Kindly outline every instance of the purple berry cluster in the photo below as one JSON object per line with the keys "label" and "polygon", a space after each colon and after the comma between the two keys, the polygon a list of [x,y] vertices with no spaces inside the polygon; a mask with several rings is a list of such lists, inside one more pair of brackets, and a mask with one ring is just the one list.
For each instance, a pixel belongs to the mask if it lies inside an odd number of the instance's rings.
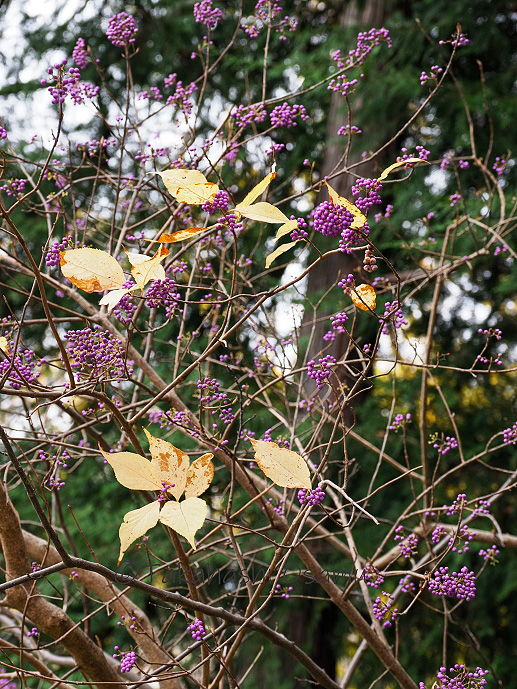
{"label": "purple berry cluster", "polygon": [[383,623],[383,627],[391,627],[398,614],[398,608],[392,608],[394,601],[394,596],[382,590],[382,596],[378,596],[373,603],[373,611],[374,615],[379,621]]}
{"label": "purple berry cluster", "polygon": [[455,449],[458,447],[458,443],[455,437],[447,436],[440,442],[433,443],[433,448],[437,450],[439,455],[444,455],[448,453],[451,449]]}
{"label": "purple berry cluster", "polygon": [[455,499],[452,503],[450,507],[446,505],[443,505],[443,511],[444,509],[447,516],[453,516],[453,515],[461,512],[465,506],[467,502],[467,496],[463,493],[459,493]]}
{"label": "purple berry cluster", "polygon": [[342,207],[336,206],[330,201],[325,201],[320,204],[313,210],[311,223],[316,231],[326,236],[332,237],[336,237],[349,229],[353,221],[353,216],[349,211]]}
{"label": "purple berry cluster", "polygon": [[122,12],[111,17],[108,21],[108,28],[106,34],[109,41],[114,45],[118,47],[122,47],[135,42],[138,31],[134,18],[125,12]]}
{"label": "purple berry cluster", "polygon": [[214,30],[221,19],[223,15],[221,9],[213,6],[212,0],[203,0],[194,4],[194,16],[196,23],[201,23],[206,25],[210,30]]}
{"label": "purple berry cluster", "polygon": [[503,440],[504,444],[509,445],[517,445],[517,420],[511,427],[507,428],[503,431]]}
{"label": "purple berry cluster", "polygon": [[[458,536],[452,535],[449,541],[449,547],[451,547],[451,550],[460,554],[465,553],[469,551],[469,544],[473,538],[473,534],[469,530],[467,524],[462,524],[457,535]],[[463,542],[463,548],[454,545],[456,538],[459,542]]]}
{"label": "purple berry cluster", "polygon": [[314,488],[311,492],[304,488],[300,489],[297,496],[300,504],[301,505],[307,504],[311,506],[316,506],[322,503],[325,498],[325,494],[324,490],[319,487]]}
{"label": "purple berry cluster", "polygon": [[279,127],[284,127],[289,128],[297,126],[296,118],[299,117],[306,122],[309,118],[303,105],[291,105],[285,102],[280,105],[275,107],[270,114],[271,125],[276,128]]}
{"label": "purple berry cluster", "polygon": [[7,381],[11,387],[18,390],[25,385],[36,383],[40,373],[39,369],[42,363],[36,361],[34,351],[30,349],[26,349],[13,356],[7,355],[0,363],[0,378],[7,374]]}
{"label": "purple berry cluster", "polygon": [[392,424],[387,428],[390,430],[397,431],[407,423],[411,422],[411,416],[410,412],[405,415],[398,413],[395,417],[392,422]]}
{"label": "purple berry cluster", "polygon": [[498,176],[502,176],[507,167],[508,163],[508,157],[497,156],[493,165],[492,168]]}
{"label": "purple berry cluster", "polygon": [[[308,232],[305,230],[308,226],[307,222],[302,218],[297,218],[297,228],[293,230],[290,234],[291,241],[296,241],[300,239],[306,239],[308,236]],[[290,215],[290,220],[294,220],[296,219],[294,215]]]}
{"label": "purple berry cluster", "polygon": [[7,196],[19,198],[24,194],[27,183],[27,179],[19,178],[14,178],[9,180],[6,184],[0,186],[0,191],[5,192]]}
{"label": "purple berry cluster", "polygon": [[479,556],[483,557],[484,561],[488,563],[493,566],[498,562],[496,559],[497,555],[501,552],[499,550],[496,546],[492,546],[486,549],[480,549]]}
{"label": "purple berry cluster", "polygon": [[230,199],[229,194],[223,190],[219,190],[214,197],[212,201],[202,204],[202,210],[207,213],[214,214],[219,211],[224,213],[228,211],[229,207]]}
{"label": "purple berry cluster", "polygon": [[[349,51],[346,57],[341,55],[341,51],[337,50],[333,55],[333,59],[336,63],[337,71],[345,70],[343,74],[330,81],[328,89],[340,93],[345,96],[358,82],[357,78],[349,80],[345,71],[348,69],[362,65],[369,54],[375,46],[379,45],[381,41],[385,41],[391,49],[392,42],[389,36],[389,32],[386,28],[376,29],[373,28],[366,32],[360,32],[358,35],[356,48]],[[363,77],[364,73],[359,75]]]}
{"label": "purple berry cluster", "polygon": [[133,373],[133,361],[125,361],[125,350],[122,342],[107,331],[101,330],[97,325],[92,328],[75,331],[71,330],[66,333],[65,338],[69,355],[72,361],[72,368],[79,369],[79,380],[82,374],[91,379],[98,379],[109,377],[116,379],[125,378]]}
{"label": "purple berry cluster", "polygon": [[85,42],[83,38],[79,38],[77,41],[72,53],[72,58],[77,67],[81,69],[85,69],[88,63],[88,59]]}
{"label": "purple berry cluster", "polygon": [[317,364],[314,360],[310,360],[307,364],[308,369],[307,374],[311,379],[315,380],[318,389],[322,388],[325,380],[329,377],[333,366],[337,360],[331,355],[327,355],[319,359]]}
{"label": "purple berry cluster", "polygon": [[234,118],[238,128],[243,128],[252,123],[260,124],[265,120],[267,113],[265,108],[261,103],[250,106],[239,105],[231,114]]}
{"label": "purple berry cluster", "polygon": [[399,525],[395,530],[394,541],[399,543],[399,546],[401,550],[401,554],[404,558],[408,559],[417,552],[419,540],[415,534],[409,534],[406,538],[403,534],[403,526]]}
{"label": "purple berry cluster", "polygon": [[197,641],[201,641],[206,635],[206,631],[204,627],[203,623],[200,619],[196,618],[192,624],[188,626],[187,631],[191,632],[192,638]]}
{"label": "purple berry cluster", "polygon": [[39,637],[39,630],[35,627],[33,627],[27,634],[27,636],[32,637],[30,636],[37,638]]}
{"label": "purple berry cluster", "polygon": [[367,213],[370,207],[381,202],[380,192],[382,189],[382,185],[376,179],[368,178],[358,178],[352,189],[352,194],[357,197],[354,202],[357,207],[364,213]]}
{"label": "purple berry cluster", "polygon": [[332,330],[327,332],[323,336],[323,340],[328,342],[330,341],[334,341],[336,337],[336,333],[345,333],[346,331],[345,323],[348,321],[348,316],[346,312],[340,312],[336,314],[329,317],[332,325]]}
{"label": "purple berry cluster", "polygon": [[7,131],[4,127],[0,126],[0,140],[8,138],[7,137]]}
{"label": "purple berry cluster", "polygon": [[178,303],[181,296],[176,290],[176,281],[167,277],[163,280],[156,280],[151,283],[145,295],[145,303],[148,308],[156,308],[162,306],[165,308],[166,318],[171,319],[175,312],[178,307]]}
{"label": "purple berry cluster", "polygon": [[[137,305],[133,294],[130,293],[123,296],[116,306],[113,311],[114,316],[122,323],[126,325],[130,322],[137,309]],[[132,280],[128,280],[123,283],[122,287],[127,288],[131,287],[134,284]]]}
{"label": "purple berry cluster", "polygon": [[432,80],[436,83],[439,75],[443,72],[443,69],[436,65],[433,65],[430,69],[430,73],[429,75],[424,71],[421,72],[420,79],[420,83],[422,86],[425,85],[428,80]]}
{"label": "purple berry cluster", "polygon": [[[1,679],[0,677],[0,689],[18,689],[18,686],[16,681],[12,681],[7,679]],[[0,668],[0,673],[2,674],[6,673],[6,669],[4,667]]]}
{"label": "purple berry cluster", "polygon": [[64,71],[68,60],[64,59],[63,61],[47,69],[48,77],[40,82],[42,86],[48,86],[48,90],[52,97],[52,104],[56,105],[64,103],[67,96],[71,98],[74,104],[82,104],[86,98],[90,100],[97,96],[100,88],[87,82],[82,82],[79,68],[71,66],[68,72]]}
{"label": "purple berry cluster", "polygon": [[362,573],[362,577],[366,584],[374,589],[378,589],[380,585],[384,584],[384,577],[378,569],[373,565],[369,563],[365,567]]}
{"label": "purple berry cluster", "polygon": [[401,592],[406,593],[416,593],[416,588],[415,584],[412,580],[410,575],[406,575],[399,580],[399,585],[401,588]]}
{"label": "purple berry cluster", "polygon": [[337,132],[338,137],[339,136],[353,136],[354,134],[358,134],[362,133],[362,130],[361,130],[357,127],[353,125],[346,125],[341,127],[340,127]]}
{"label": "purple berry cluster", "polygon": [[45,263],[48,267],[52,267],[60,265],[60,252],[73,248],[73,241],[70,236],[66,236],[61,240],[56,240],[52,246],[48,249],[45,255]]}
{"label": "purple berry cluster", "polygon": [[[388,318],[391,322],[396,330],[409,323],[408,322],[403,315],[402,309],[398,301],[386,302],[383,318]],[[388,322],[384,322],[382,329],[382,334],[389,334]]]}
{"label": "purple berry cluster", "polygon": [[[135,651],[130,651],[128,652],[121,652],[120,657],[120,672],[125,673],[131,671],[136,663],[137,657]],[[119,647],[115,645],[114,650],[118,652]],[[117,658],[119,654],[115,653],[112,657]]]}
{"label": "purple berry cluster", "polygon": [[198,86],[193,82],[184,88],[182,80],[176,81],[176,74],[174,73],[165,78],[165,85],[169,88],[175,85],[175,92],[167,98],[166,105],[172,105],[179,109],[187,118],[192,111],[194,106],[193,102],[190,100],[190,96],[198,90]]}
{"label": "purple berry cluster", "polygon": [[287,587],[282,588],[280,584],[276,584],[274,591],[275,596],[280,594],[282,598],[287,599],[291,598],[290,597],[290,593],[293,589],[292,585]]}
{"label": "purple berry cluster", "polygon": [[465,565],[459,572],[448,572],[449,567],[441,567],[433,573],[434,578],[429,583],[429,592],[438,596],[446,596],[463,600],[468,601],[472,600],[476,594],[476,579],[474,571],[470,571]]}
{"label": "purple berry cluster", "polygon": [[[485,670],[478,666],[475,671],[469,671],[464,664],[456,664],[449,669],[449,675],[445,667],[441,667],[437,675],[437,681],[432,685],[437,689],[481,689],[488,683],[485,678],[489,671]],[[419,682],[419,689],[425,689],[424,682]]]}

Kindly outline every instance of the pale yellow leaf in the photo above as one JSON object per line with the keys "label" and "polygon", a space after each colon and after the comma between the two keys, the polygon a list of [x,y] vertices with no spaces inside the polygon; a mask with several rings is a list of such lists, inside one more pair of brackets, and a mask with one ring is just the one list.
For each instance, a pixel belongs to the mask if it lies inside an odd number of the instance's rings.
{"label": "pale yellow leaf", "polygon": [[4,353],[8,355],[9,353],[9,345],[8,340],[5,336],[0,336],[0,350],[4,352]]}
{"label": "pale yellow leaf", "polygon": [[208,181],[204,175],[204,174],[197,170],[177,169],[172,170],[167,170],[156,173],[161,176],[162,179],[167,190],[174,196],[175,196],[179,187],[188,186],[193,184],[206,183]]}
{"label": "pale yellow leaf", "polygon": [[272,180],[278,175],[274,170],[270,173],[255,186],[236,207],[237,211],[241,207],[246,207],[252,204],[266,189],[269,185]]}
{"label": "pale yellow leaf", "polygon": [[158,474],[161,489],[161,480],[167,483],[172,487],[168,490],[178,501],[182,494],[185,488],[189,463],[189,456],[175,447],[171,443],[153,436],[145,429],[144,430],[149,442],[153,468]]}
{"label": "pale yellow leaf", "polygon": [[87,292],[100,292],[122,287],[126,279],[122,269],[116,259],[104,251],[91,248],[81,248],[60,252],[60,265],[64,276],[70,280],[74,285]]}
{"label": "pale yellow leaf", "polygon": [[175,195],[178,202],[186,203],[190,205],[197,205],[206,203],[212,201],[219,190],[218,186],[214,183],[205,182],[205,183],[179,187]]}
{"label": "pale yellow leaf", "polygon": [[197,497],[192,497],[180,502],[168,501],[163,505],[159,519],[162,523],[168,526],[184,537],[194,548],[196,547],[194,537],[196,533],[202,526],[206,518],[207,508],[206,502]]}
{"label": "pale yellow leaf", "polygon": [[195,460],[188,469],[186,480],[185,495],[186,498],[196,497],[202,494],[209,486],[212,481],[214,474],[214,466],[211,460],[214,455],[208,452]]}
{"label": "pale yellow leaf", "polygon": [[298,227],[298,222],[295,218],[294,220],[290,220],[286,223],[285,223],[277,230],[276,237],[277,240],[286,235],[290,233]]}
{"label": "pale yellow leaf", "polygon": [[351,229],[359,229],[363,227],[367,220],[366,216],[352,203],[345,198],[341,196],[326,182],[328,190],[329,196],[333,204],[345,208],[353,215],[354,219],[351,225],[350,224]]}
{"label": "pale yellow leaf", "polygon": [[129,512],[124,515],[124,520],[119,529],[120,545],[121,543],[119,558],[120,563],[126,550],[134,541],[143,535],[157,524],[160,512],[160,503],[156,501],[140,508]]}
{"label": "pale yellow leaf", "polygon": [[100,448],[101,453],[113,469],[118,482],[127,488],[135,490],[161,490],[161,480],[158,472],[150,461],[138,454],[129,452],[111,453],[106,453]]}
{"label": "pale yellow leaf", "polygon": [[356,307],[363,311],[374,310],[376,306],[376,294],[374,288],[368,284],[361,284],[355,288],[355,291],[351,291],[350,295],[353,302]]}
{"label": "pale yellow leaf", "polygon": [[204,227],[192,227],[181,230],[175,232],[170,234],[163,234],[159,237],[158,241],[164,243],[172,243],[179,242],[201,233],[206,232],[208,228]]}
{"label": "pale yellow leaf", "polygon": [[265,265],[266,269],[270,267],[271,264],[276,258],[290,249],[300,240],[295,240],[297,241],[290,242],[279,246],[271,253],[266,257],[266,261]]}
{"label": "pale yellow leaf", "polygon": [[161,280],[165,279],[165,273],[164,268],[160,264],[170,252],[166,247],[162,246],[153,257],[145,257],[145,261],[141,260],[142,255],[138,254],[131,254],[131,261],[135,261],[132,265],[131,273],[137,284],[141,288],[149,282],[153,280]]}
{"label": "pale yellow leaf", "polygon": [[108,306],[108,312],[111,312],[113,309],[120,301],[125,295],[132,291],[133,288],[124,288],[122,289],[116,289],[109,292],[100,299],[99,304],[100,305]]}
{"label": "pale yellow leaf", "polygon": [[236,209],[240,214],[249,219],[269,223],[285,223],[289,221],[289,218],[280,210],[268,202],[260,202],[247,206],[240,206]]}
{"label": "pale yellow leaf", "polygon": [[311,482],[309,470],[305,461],[300,455],[293,451],[284,448],[280,448],[276,443],[271,442],[259,441],[249,438],[255,452],[255,460],[262,471],[269,478],[276,484],[283,487],[292,488],[305,488],[311,491]]}
{"label": "pale yellow leaf", "polygon": [[391,171],[402,166],[404,166],[409,163],[413,163],[422,162],[428,163],[428,161],[415,157],[409,158],[405,160],[397,162],[393,164],[388,167],[383,171],[378,179],[379,182],[385,179],[389,175]]}

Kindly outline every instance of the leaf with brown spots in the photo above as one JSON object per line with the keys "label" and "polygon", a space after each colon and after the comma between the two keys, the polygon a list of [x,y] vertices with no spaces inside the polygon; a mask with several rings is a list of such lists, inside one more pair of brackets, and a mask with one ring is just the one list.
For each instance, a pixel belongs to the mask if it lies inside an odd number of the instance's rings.
{"label": "leaf with brown spots", "polygon": [[188,469],[186,481],[185,494],[186,498],[196,497],[202,494],[209,486],[213,479],[214,473],[214,466],[211,460],[214,455],[208,452],[195,460]]}
{"label": "leaf with brown spots", "polygon": [[370,285],[365,283],[358,286],[350,293],[351,299],[356,307],[363,311],[374,310],[376,306],[376,294],[374,288]]}
{"label": "leaf with brown spots", "polygon": [[160,476],[160,480],[167,483],[172,487],[168,490],[178,501],[185,490],[185,488],[189,466],[189,456],[175,447],[171,443],[153,436],[145,429],[144,430],[149,442],[152,459],[152,465],[158,472]]}
{"label": "leaf with brown spots", "polygon": [[123,271],[116,259],[106,252],[91,248],[79,248],[60,252],[60,266],[64,276],[69,279],[72,284],[89,293],[122,288],[126,279]]}

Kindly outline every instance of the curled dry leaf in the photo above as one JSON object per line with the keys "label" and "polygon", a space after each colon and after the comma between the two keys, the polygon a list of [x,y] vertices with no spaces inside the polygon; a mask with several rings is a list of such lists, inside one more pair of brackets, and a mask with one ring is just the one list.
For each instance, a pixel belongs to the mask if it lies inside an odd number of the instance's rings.
{"label": "curled dry leaf", "polygon": [[391,171],[402,166],[412,163],[423,162],[429,164],[428,161],[415,157],[409,158],[405,160],[396,162],[388,167],[383,171],[378,179],[379,182],[385,179],[389,175]]}
{"label": "curled dry leaf", "polygon": [[328,189],[330,199],[333,204],[345,208],[352,214],[354,219],[351,225],[350,224],[351,229],[359,229],[363,227],[367,220],[366,216],[352,203],[345,198],[341,196],[326,182],[325,183]]}
{"label": "curled dry leaf", "polygon": [[191,497],[181,502],[170,501],[164,504],[161,510],[159,519],[164,524],[168,526],[184,537],[195,549],[196,546],[194,538],[196,533],[202,526],[206,518],[207,508],[206,502],[197,497]]}
{"label": "curled dry leaf", "polygon": [[301,240],[296,240],[279,246],[272,252],[266,257],[265,268],[269,268],[272,263],[276,258],[290,249]]}
{"label": "curled dry leaf", "polygon": [[106,252],[91,248],[80,248],[60,252],[60,264],[63,275],[67,278],[76,286],[89,293],[121,288],[126,280],[122,269],[116,259]]}
{"label": "curled dry leaf", "polygon": [[355,306],[363,311],[374,310],[376,306],[376,294],[374,288],[368,284],[361,284],[351,291],[350,296]]}
{"label": "curled dry leaf", "polygon": [[258,441],[249,438],[255,452],[255,460],[262,471],[269,478],[276,484],[283,487],[292,488],[305,488],[311,491],[311,482],[309,470],[305,461],[300,455],[293,451],[284,448],[280,448],[277,444],[272,442]]}
{"label": "curled dry leaf", "polygon": [[124,296],[134,290],[136,286],[129,288],[118,289],[112,290],[102,297],[100,301],[99,300],[99,305],[108,307],[108,312],[111,312]]}
{"label": "curled dry leaf", "polygon": [[163,233],[159,238],[158,241],[164,243],[172,243],[179,242],[201,233],[205,232],[210,228],[202,227],[193,227],[181,230],[170,234]]}

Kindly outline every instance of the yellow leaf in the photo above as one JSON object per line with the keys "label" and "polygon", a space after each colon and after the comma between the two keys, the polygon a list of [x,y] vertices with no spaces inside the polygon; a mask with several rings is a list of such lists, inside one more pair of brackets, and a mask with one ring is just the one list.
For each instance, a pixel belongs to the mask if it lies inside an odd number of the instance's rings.
{"label": "yellow leaf", "polygon": [[164,504],[160,513],[159,520],[164,524],[170,527],[185,538],[194,548],[196,547],[194,539],[195,534],[202,526],[205,520],[207,511],[207,505],[203,500],[197,497],[192,497],[180,502],[169,501]]}
{"label": "yellow leaf", "polygon": [[153,280],[161,280],[165,279],[165,273],[164,268],[160,264],[170,252],[166,247],[161,246],[153,257],[146,256],[141,254],[128,253],[127,255],[132,265],[131,273],[137,284],[140,288],[144,287],[147,283]]}
{"label": "yellow leaf", "polygon": [[355,288],[355,291],[351,291],[350,296],[355,306],[363,311],[374,310],[376,306],[376,294],[374,288],[368,284],[361,284]]}
{"label": "yellow leaf", "polygon": [[6,337],[2,336],[0,338],[0,350],[4,352],[4,353],[8,355],[9,353],[9,346],[8,340]]}
{"label": "yellow leaf", "polygon": [[127,293],[131,292],[135,288],[124,288],[122,289],[116,289],[109,292],[101,298],[98,305],[104,305],[108,306],[108,312],[111,312],[113,309]]}
{"label": "yellow leaf", "polygon": [[289,218],[280,210],[268,202],[259,202],[252,205],[246,206],[239,206],[236,210],[242,215],[247,218],[261,222],[272,223],[285,223],[289,221]]}
{"label": "yellow leaf", "polygon": [[100,292],[122,287],[125,281],[125,277],[122,269],[116,259],[107,253],[97,249],[89,248],[80,248],[59,253],[61,257],[60,264],[63,275],[71,281],[74,285],[87,292]]}
{"label": "yellow leaf", "polygon": [[351,225],[350,224],[351,229],[359,229],[363,227],[367,220],[366,216],[352,203],[345,198],[341,196],[326,182],[325,183],[328,189],[329,196],[333,204],[345,208],[353,215],[354,219]]}
{"label": "yellow leaf", "polygon": [[204,227],[191,227],[169,234],[163,234],[159,237],[158,241],[164,243],[173,243],[177,242],[182,241],[203,232],[206,232],[208,228]]}
{"label": "yellow leaf", "polygon": [[165,481],[172,487],[168,490],[178,501],[182,494],[185,488],[189,466],[189,457],[170,443],[164,440],[154,437],[145,428],[144,430],[149,442],[153,469],[159,474],[160,489],[161,487],[161,481]]}
{"label": "yellow leaf", "polygon": [[196,497],[202,494],[209,486],[212,481],[214,474],[214,466],[211,460],[214,455],[209,452],[196,459],[188,469],[186,480],[185,495],[186,498]]}
{"label": "yellow leaf", "polygon": [[251,205],[265,190],[269,185],[272,180],[278,175],[274,170],[270,173],[255,186],[236,207],[237,211],[241,207],[245,207]]}
{"label": "yellow leaf", "polygon": [[383,171],[378,179],[379,182],[385,179],[389,175],[391,171],[399,167],[404,166],[409,163],[413,163],[422,162],[428,163],[428,161],[415,157],[413,158],[409,158],[405,160],[397,162],[393,164],[388,167]]}
{"label": "yellow leaf", "polygon": [[167,190],[174,196],[176,195],[177,191],[180,187],[202,183],[207,183],[207,180],[203,173],[197,170],[178,169],[174,169],[155,173],[161,176]]}
{"label": "yellow leaf", "polygon": [[180,202],[191,204],[202,204],[212,200],[219,189],[217,185],[213,183],[209,183],[203,173],[197,170],[181,170],[168,170],[158,173],[161,177],[169,193],[173,196]]}
{"label": "yellow leaf", "polygon": [[219,190],[218,186],[214,183],[205,182],[205,183],[179,187],[175,197],[178,202],[182,202],[191,205],[200,205],[212,201]]}
{"label": "yellow leaf", "polygon": [[139,490],[160,490],[162,486],[158,471],[156,469],[149,460],[135,453],[126,452],[114,453],[106,453],[100,448],[101,453],[113,469],[117,480],[120,484],[130,489]]}
{"label": "yellow leaf", "polygon": [[277,240],[296,229],[298,225],[298,222],[295,218],[294,220],[290,220],[286,223],[285,223],[277,230],[276,237]]}
{"label": "yellow leaf", "polygon": [[270,267],[271,263],[280,255],[284,253],[293,247],[299,240],[295,240],[297,241],[290,242],[282,245],[278,247],[271,253],[266,257],[266,261],[265,265],[266,269]]}
{"label": "yellow leaf", "polygon": [[255,460],[262,471],[269,478],[276,484],[283,487],[292,488],[305,488],[311,491],[311,482],[309,470],[306,463],[302,457],[293,451],[284,448],[280,448],[277,444],[272,442],[258,441],[249,438],[255,452]]}
{"label": "yellow leaf", "polygon": [[124,520],[119,529],[119,536],[121,544],[119,558],[119,564],[128,547],[137,539],[157,524],[160,512],[160,503],[156,501],[140,508],[129,512],[124,515]]}

